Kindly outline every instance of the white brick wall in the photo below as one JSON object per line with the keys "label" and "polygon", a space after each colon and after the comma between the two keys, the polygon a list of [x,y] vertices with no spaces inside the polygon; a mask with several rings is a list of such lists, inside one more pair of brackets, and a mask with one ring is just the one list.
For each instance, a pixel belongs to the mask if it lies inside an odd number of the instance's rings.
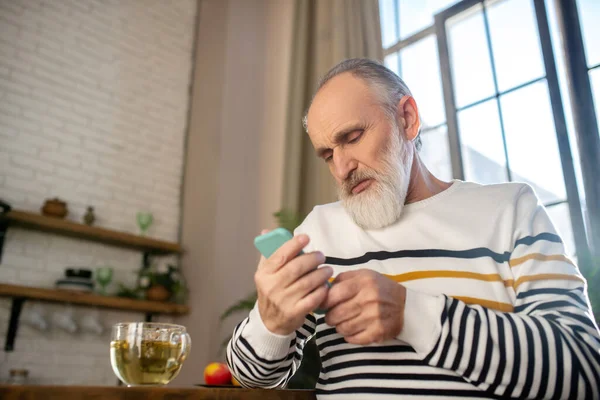
{"label": "white brick wall", "polygon": [[[136,233],[135,214],[141,208],[153,212],[155,218],[150,235],[172,241],[178,240],[180,187],[189,92],[196,0],[0,0],[0,197],[18,208],[37,212],[46,198],[58,196],[69,203],[69,219],[80,221],[88,205],[95,206],[97,225]],[[115,269],[114,282],[132,283],[142,260],[139,252],[22,229],[10,228],[0,269],[0,282],[51,287],[67,266],[94,267],[111,264]],[[54,329],[44,335],[23,324],[19,330],[15,352],[0,354],[0,381],[5,380],[10,368],[29,368],[33,383],[114,385],[116,381],[108,360],[108,335],[99,338],[89,334],[70,335]],[[104,325],[124,320],[142,320],[142,314],[101,310]],[[2,298],[0,302],[0,344],[3,349],[11,302]],[[64,305],[44,305],[50,314]],[[89,308],[77,307],[76,315],[82,316]]]}

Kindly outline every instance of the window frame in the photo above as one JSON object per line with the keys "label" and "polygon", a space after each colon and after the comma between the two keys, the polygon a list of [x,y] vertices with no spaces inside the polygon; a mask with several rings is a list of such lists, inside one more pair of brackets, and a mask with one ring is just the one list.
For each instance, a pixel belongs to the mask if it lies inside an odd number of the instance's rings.
{"label": "window frame", "polygon": [[[568,86],[580,160],[587,213],[588,231],[588,237],[591,253],[597,257],[596,263],[600,263],[600,184],[598,180],[600,176],[600,121],[596,115],[590,77],[590,71],[600,67],[600,64],[588,67],[578,7],[578,1],[556,1],[557,15],[566,62],[566,71]],[[588,263],[592,269],[594,261]],[[600,275],[596,278],[600,283]]]}
{"label": "window frame", "polygon": [[[541,53],[545,70],[545,75],[503,91],[498,91],[498,86],[485,0],[463,0],[434,15],[434,23],[384,49],[384,57],[398,52],[398,70],[401,76],[402,68],[399,51],[431,35],[436,38],[437,43],[446,120],[447,131],[452,173],[455,178],[464,180],[465,176],[458,121],[458,111],[468,108],[492,99],[496,99],[500,120],[503,125],[502,110],[499,99],[502,95],[515,91],[540,81],[546,80],[549,95],[564,181],[567,196],[565,200],[544,204],[547,208],[567,202],[575,244],[575,254],[587,267],[591,249],[588,243],[588,236],[578,189],[573,157],[571,150],[555,61],[546,6],[544,0],[532,0],[538,29]],[[455,105],[455,93],[446,24],[448,19],[479,5],[483,12],[486,37],[492,69],[495,91],[493,95],[459,108]],[[508,180],[512,180],[504,128],[501,126]],[[397,37],[400,38],[399,27],[400,0],[395,0],[394,7],[396,22]],[[600,67],[600,64],[588,69],[586,64],[586,74],[593,69]],[[424,134],[438,127],[432,127],[420,133]],[[600,156],[600,151],[596,154]]]}

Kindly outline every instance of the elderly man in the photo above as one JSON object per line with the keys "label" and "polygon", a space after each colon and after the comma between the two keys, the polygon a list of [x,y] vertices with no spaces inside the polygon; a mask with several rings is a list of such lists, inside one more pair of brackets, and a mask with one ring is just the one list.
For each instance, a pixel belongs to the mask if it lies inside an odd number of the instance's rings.
{"label": "elderly man", "polygon": [[[327,164],[338,185],[340,202],[315,207],[295,233],[295,237],[268,259],[261,259],[255,277],[259,300],[249,316],[236,327],[226,355],[233,374],[245,387],[282,387],[298,368],[306,339],[315,335],[323,364],[316,390],[318,398],[388,399],[403,395],[413,398],[600,398],[600,336],[590,308],[584,279],[568,256],[547,214],[529,185],[515,183],[484,185],[460,181],[442,182],[429,172],[418,156],[419,113],[417,105],[403,81],[379,63],[357,58],[339,63],[322,80],[304,122],[317,155]],[[327,310],[325,316],[311,312],[319,307]],[[325,283],[335,276],[331,289]],[[304,248],[305,254],[295,257]]]}

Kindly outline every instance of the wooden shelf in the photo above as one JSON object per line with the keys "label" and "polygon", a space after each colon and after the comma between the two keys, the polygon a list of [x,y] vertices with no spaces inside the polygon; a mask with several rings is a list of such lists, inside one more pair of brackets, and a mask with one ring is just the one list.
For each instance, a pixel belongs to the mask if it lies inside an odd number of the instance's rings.
{"label": "wooden shelf", "polygon": [[33,287],[5,284],[0,284],[0,297],[7,297],[54,302],[66,303],[95,306],[112,309],[150,313],[179,315],[183,315],[189,313],[189,306],[172,303],[130,299],[112,296],[103,296],[95,294],[71,290],[38,288]]}
{"label": "wooden shelf", "polygon": [[[108,229],[86,225],[62,219],[49,217],[30,212],[14,210],[9,211],[3,206],[0,215],[0,261],[2,253],[6,231],[9,226],[19,226],[34,230],[50,232],[66,236],[140,250],[144,252],[143,267],[149,266],[149,257],[154,254],[164,254],[181,253],[182,249],[179,244]],[[154,314],[187,314],[189,310],[188,306],[170,303],[140,300],[110,296],[104,296],[71,290],[39,288],[5,284],[0,284],[0,297],[8,297],[12,298],[9,326],[6,334],[5,351],[13,351],[19,323],[19,319],[23,304],[27,300],[35,300],[82,305],[95,306],[112,309],[142,312],[146,314],[145,321],[151,321]]]}
{"label": "wooden shelf", "polygon": [[158,254],[181,253],[182,249],[179,244],[108,229],[86,225],[62,219],[55,218],[24,211],[12,210],[0,216],[5,221],[10,225],[26,227],[59,234],[72,237],[85,239],[113,245],[141,250],[148,253]]}

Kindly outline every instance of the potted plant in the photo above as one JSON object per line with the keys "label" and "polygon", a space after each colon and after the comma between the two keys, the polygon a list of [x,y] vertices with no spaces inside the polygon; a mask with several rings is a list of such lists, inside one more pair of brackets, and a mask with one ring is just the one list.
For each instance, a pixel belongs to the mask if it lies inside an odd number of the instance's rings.
{"label": "potted plant", "polygon": [[155,263],[148,268],[144,269],[140,272],[139,285],[142,290],[145,291],[145,297],[147,300],[160,301],[171,301],[182,302],[181,298],[185,289],[184,283],[181,275],[178,269],[175,265],[162,263]]}
{"label": "potted plant", "polygon": [[141,269],[138,274],[137,284],[133,289],[121,284],[119,286],[118,296],[131,298],[152,300],[153,301],[168,301],[181,304],[185,303],[187,292],[187,287],[178,267],[172,264],[158,263],[153,263],[150,267]]}

